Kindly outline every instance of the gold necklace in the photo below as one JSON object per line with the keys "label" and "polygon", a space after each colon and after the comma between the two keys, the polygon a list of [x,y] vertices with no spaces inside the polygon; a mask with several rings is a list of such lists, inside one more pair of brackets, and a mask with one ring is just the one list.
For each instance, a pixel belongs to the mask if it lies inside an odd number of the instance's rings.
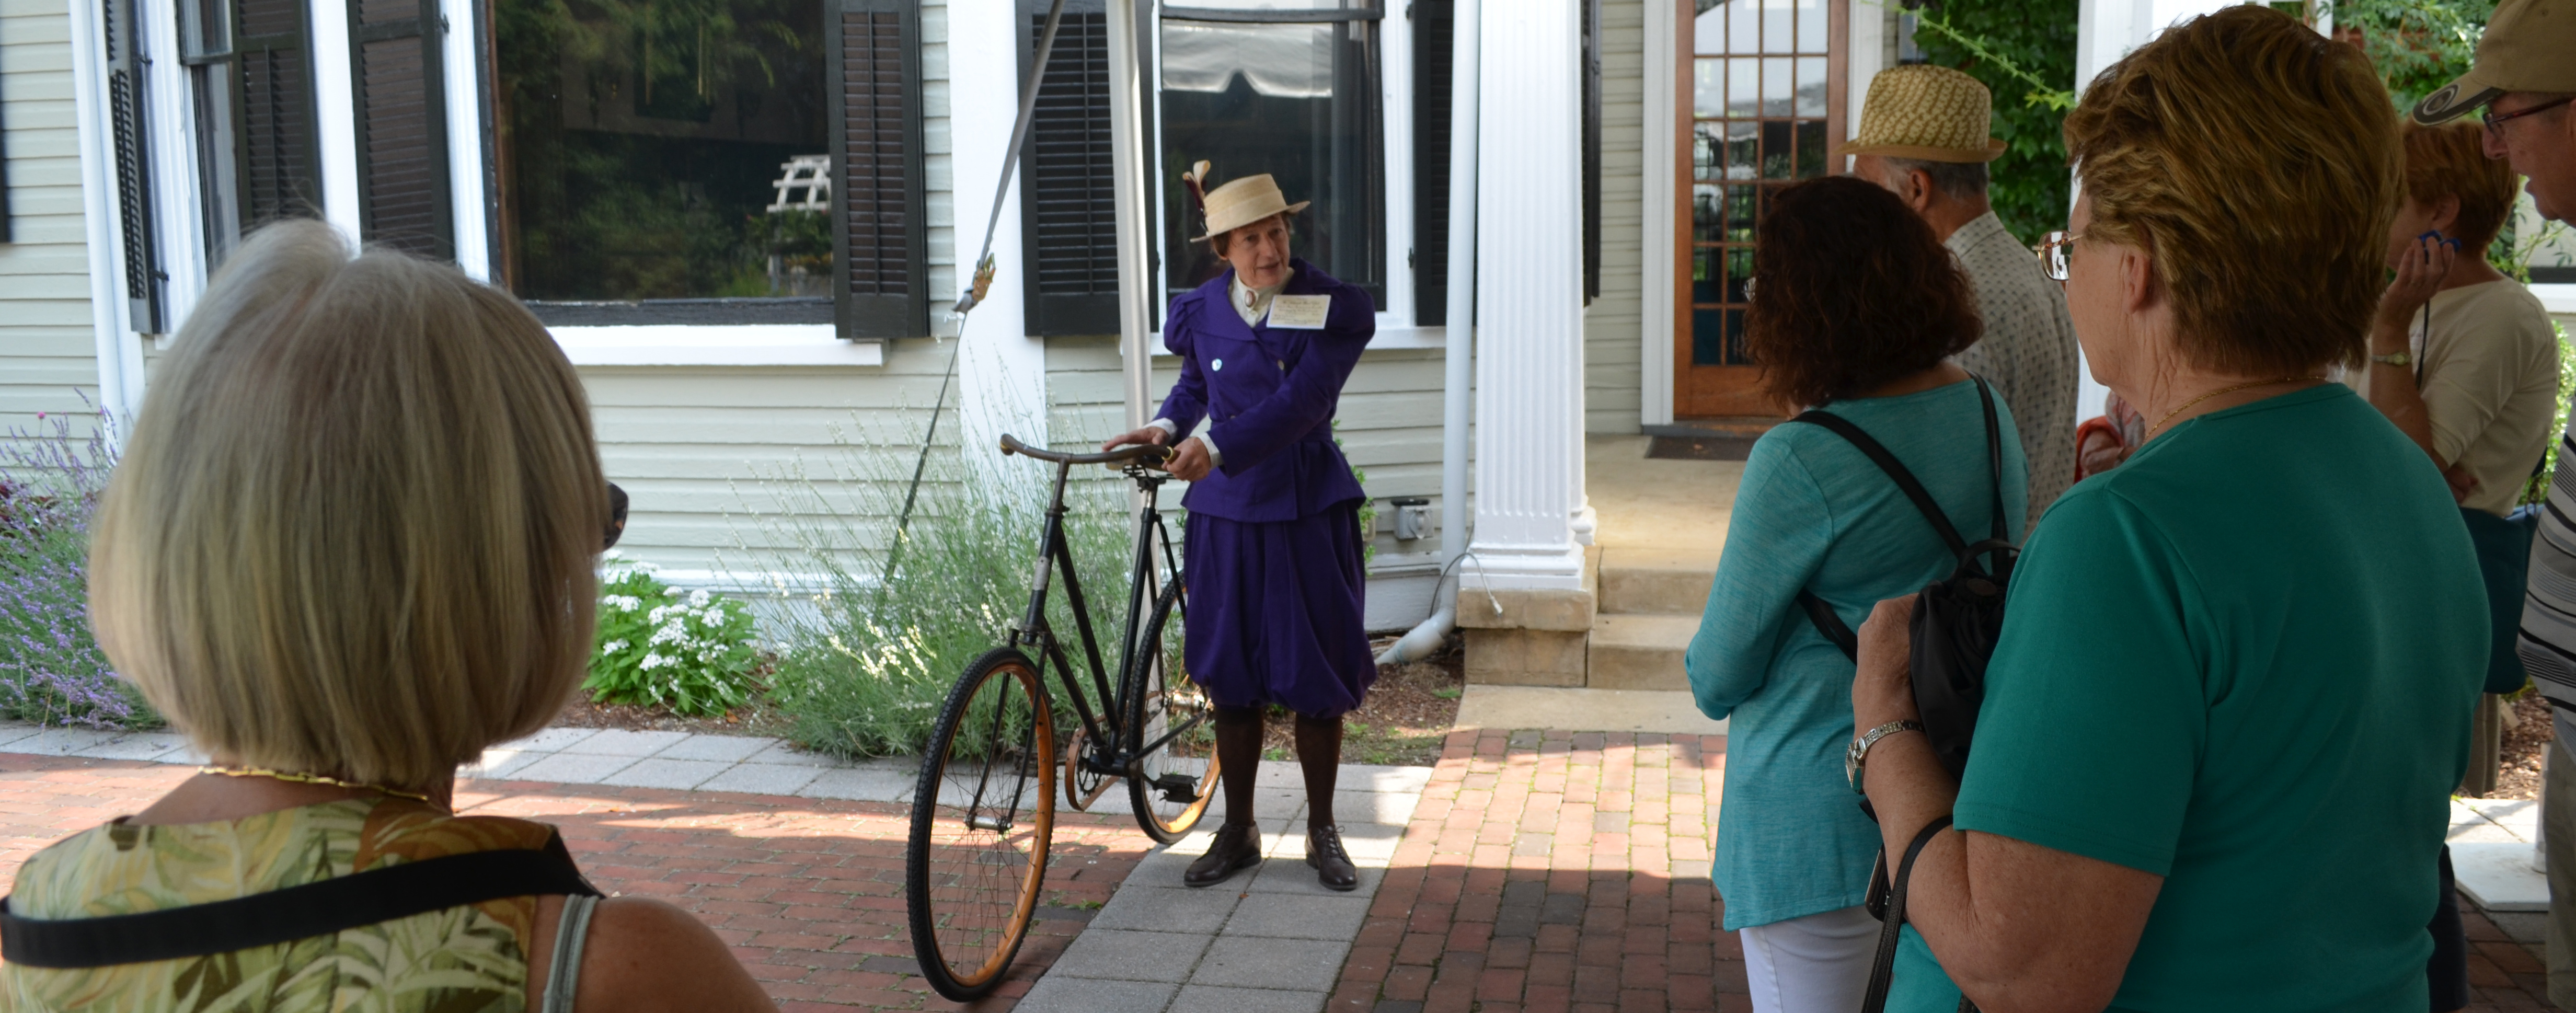
{"label": "gold necklace", "polygon": [[426,802],[430,800],[427,794],[406,791],[382,785],[344,780],[316,774],[288,772],[259,768],[241,768],[212,765],[199,767],[200,773],[241,778],[267,778],[291,783],[312,784],[368,790],[391,796],[407,798]]}
{"label": "gold necklace", "polygon": [[2217,396],[2263,386],[2310,381],[2318,378],[2312,376],[2297,376],[2238,384],[2205,393],[2188,401],[2169,412],[2148,429],[2146,435],[2150,438],[2177,415],[2204,401]]}

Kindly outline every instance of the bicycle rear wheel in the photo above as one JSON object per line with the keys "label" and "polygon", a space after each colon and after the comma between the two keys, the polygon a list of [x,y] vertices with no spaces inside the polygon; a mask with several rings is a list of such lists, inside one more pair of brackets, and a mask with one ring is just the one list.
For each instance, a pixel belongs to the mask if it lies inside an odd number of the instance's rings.
{"label": "bicycle rear wheel", "polygon": [[1031,920],[1040,895],[1055,811],[1055,744],[1051,718],[1035,666],[1017,649],[999,648],[975,660],[952,690],[928,741],[915,793],[906,859],[906,897],[912,941],[925,978],[941,996],[963,1002],[988,994],[1002,981]]}
{"label": "bicycle rear wheel", "polygon": [[1215,750],[1213,702],[1186,677],[1177,622],[1186,611],[1186,589],[1177,579],[1159,596],[1136,650],[1139,663],[1129,665],[1120,698],[1127,709],[1124,723],[1125,751],[1134,758],[1128,781],[1132,804],[1142,829],[1157,842],[1170,843],[1188,832],[1204,814],[1218,784],[1219,765]]}

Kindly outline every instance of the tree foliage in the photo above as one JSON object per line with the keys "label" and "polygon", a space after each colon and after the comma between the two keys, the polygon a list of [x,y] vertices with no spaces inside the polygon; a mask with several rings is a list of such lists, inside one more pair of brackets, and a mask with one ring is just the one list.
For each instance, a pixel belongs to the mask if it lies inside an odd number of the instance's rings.
{"label": "tree foliage", "polygon": [[1986,84],[1993,96],[1993,134],[2007,143],[2007,151],[1990,165],[1990,196],[1997,216],[2018,238],[2031,243],[2048,231],[2064,228],[2070,204],[2070,178],[2060,124],[2073,99],[2078,11],[2078,0],[1951,0],[1919,10],[1915,42],[1931,63],[1960,69]]}

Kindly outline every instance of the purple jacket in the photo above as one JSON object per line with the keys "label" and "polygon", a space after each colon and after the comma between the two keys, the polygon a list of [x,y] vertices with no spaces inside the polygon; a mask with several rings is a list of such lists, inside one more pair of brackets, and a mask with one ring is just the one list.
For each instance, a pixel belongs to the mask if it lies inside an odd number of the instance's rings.
{"label": "purple jacket", "polygon": [[1166,396],[1159,416],[1177,426],[1175,442],[1208,421],[1207,436],[1222,452],[1223,465],[1190,487],[1182,503],[1191,511],[1240,522],[1274,522],[1308,516],[1365,495],[1332,437],[1331,424],[1341,389],[1374,332],[1374,308],[1367,291],[1330,277],[1301,259],[1291,259],[1292,273],[1281,295],[1330,294],[1332,301],[1325,328],[1316,331],[1245,324],[1229,304],[1232,271],[1174,299],[1165,323],[1164,343],[1183,360],[1179,379]]}

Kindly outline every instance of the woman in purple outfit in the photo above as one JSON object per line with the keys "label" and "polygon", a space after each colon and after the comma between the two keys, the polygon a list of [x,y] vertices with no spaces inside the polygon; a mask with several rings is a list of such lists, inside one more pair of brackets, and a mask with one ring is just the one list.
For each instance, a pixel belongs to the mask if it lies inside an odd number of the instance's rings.
{"label": "woman in purple outfit", "polygon": [[1207,852],[1183,876],[1187,886],[1211,886],[1260,861],[1261,839],[1253,818],[1255,773],[1262,752],[1262,708],[1275,704],[1296,712],[1295,743],[1308,793],[1307,861],[1328,889],[1352,890],[1358,878],[1333,821],[1333,802],[1344,714],[1358,707],[1376,673],[1362,622],[1364,536],[1356,519],[1363,492],[1331,435],[1340,390],[1375,331],[1371,297],[1288,254],[1289,220],[1309,203],[1288,204],[1269,174],[1236,179],[1205,196],[1209,243],[1231,269],[1173,301],[1164,329],[1165,344],[1182,359],[1181,373],[1154,421],[1105,445],[1178,444],[1169,470],[1188,482],[1185,579],[1190,592],[1183,653],[1191,678],[1212,698],[1227,818]]}

